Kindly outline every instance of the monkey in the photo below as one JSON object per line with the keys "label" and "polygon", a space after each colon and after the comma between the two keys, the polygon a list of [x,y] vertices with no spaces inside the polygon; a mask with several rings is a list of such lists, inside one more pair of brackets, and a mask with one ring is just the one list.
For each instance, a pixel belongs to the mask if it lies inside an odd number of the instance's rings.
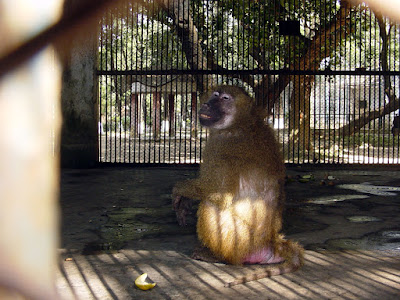
{"label": "monkey", "polygon": [[282,225],[282,213],[284,206],[284,188],[285,168],[279,145],[273,130],[265,121],[266,115],[265,110],[255,105],[255,101],[241,87],[222,85],[215,88],[206,95],[207,100],[199,109],[199,120],[201,125],[209,129],[209,134],[198,178],[179,182],[173,187],[172,201],[179,225],[184,226],[193,201],[200,200],[197,212],[197,234],[203,248],[194,252],[192,258],[212,262],[219,261],[236,265],[252,264],[273,265],[264,272],[247,277],[240,278],[224,285],[231,286],[263,278],[295,271],[303,265],[303,248],[296,242],[286,240],[280,232]]}

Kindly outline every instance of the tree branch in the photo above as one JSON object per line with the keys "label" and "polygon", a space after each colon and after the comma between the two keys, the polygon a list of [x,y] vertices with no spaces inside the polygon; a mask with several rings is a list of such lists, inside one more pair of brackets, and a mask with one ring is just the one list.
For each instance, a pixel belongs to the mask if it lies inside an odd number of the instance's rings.
{"label": "tree branch", "polygon": [[[370,122],[394,111],[398,109],[400,104],[399,98],[396,97],[392,83],[389,75],[383,75],[384,81],[384,91],[389,100],[387,104],[382,107],[363,115],[359,118],[340,128],[345,136],[351,135],[359,131],[366,125]],[[379,33],[382,40],[382,48],[380,54],[380,62],[382,71],[384,72],[388,71],[387,55],[389,44],[389,35],[386,31],[386,23],[381,13],[374,12],[376,18],[378,23],[379,29]]]}
{"label": "tree branch", "polygon": [[[289,69],[296,69],[297,67],[301,70],[317,70],[322,60],[331,55],[332,50],[336,48],[337,46],[345,36],[348,23],[350,20],[348,16],[351,6],[349,2],[341,0],[341,5],[334,18],[325,26],[320,26],[319,30],[316,32],[315,37],[309,44],[307,49],[300,59],[300,61],[294,62],[289,66]],[[277,81],[273,84],[263,88],[269,91],[263,95],[268,95],[268,106],[271,111],[275,103],[279,98],[280,95],[290,81],[290,75],[281,75]],[[333,40],[335,43],[334,47],[328,47],[324,55],[320,55],[321,47],[324,45],[331,45]]]}
{"label": "tree branch", "polygon": [[[158,0],[159,4],[165,11],[169,17],[173,19],[173,24],[181,41],[183,52],[185,53],[188,64],[193,71],[200,70],[207,70],[207,59],[202,50],[200,43],[197,29],[194,24],[188,9],[189,5],[188,0]],[[208,80],[204,80],[203,75],[194,75],[196,82],[198,91],[202,93],[206,91],[208,85],[212,85],[212,77],[209,76]]]}

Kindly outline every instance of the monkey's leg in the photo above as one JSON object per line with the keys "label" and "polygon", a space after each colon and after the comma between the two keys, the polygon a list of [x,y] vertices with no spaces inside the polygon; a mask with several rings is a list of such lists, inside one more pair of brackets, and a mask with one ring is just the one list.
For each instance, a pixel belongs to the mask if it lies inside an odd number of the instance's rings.
{"label": "monkey's leg", "polygon": [[191,257],[192,259],[199,260],[211,263],[217,263],[222,261],[222,260],[217,258],[211,251],[211,250],[204,246],[197,246],[194,251]]}

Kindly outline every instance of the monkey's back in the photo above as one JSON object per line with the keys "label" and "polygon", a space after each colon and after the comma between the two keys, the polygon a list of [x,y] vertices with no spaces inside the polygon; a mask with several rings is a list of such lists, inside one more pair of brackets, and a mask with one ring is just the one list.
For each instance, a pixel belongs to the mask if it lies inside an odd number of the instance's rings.
{"label": "monkey's back", "polygon": [[203,161],[200,172],[200,176],[207,176],[209,180],[218,185],[218,190],[223,187],[219,186],[229,184],[230,178],[234,178],[238,179],[243,173],[254,171],[261,173],[263,177],[283,180],[285,175],[285,169],[279,144],[276,139],[273,131],[266,123],[259,123],[260,126],[251,126],[238,129],[232,132],[228,131],[219,132],[211,132],[204,151]]}

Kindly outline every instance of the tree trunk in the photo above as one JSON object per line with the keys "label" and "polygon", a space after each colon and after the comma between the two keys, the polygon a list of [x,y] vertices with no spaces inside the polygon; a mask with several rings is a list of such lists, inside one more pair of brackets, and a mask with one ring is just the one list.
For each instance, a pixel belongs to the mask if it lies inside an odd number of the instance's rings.
{"label": "tree trunk", "polygon": [[315,77],[307,75],[305,76],[295,76],[292,94],[290,98],[290,120],[289,122],[290,138],[289,140],[298,146],[299,151],[312,150],[312,147],[310,139],[310,104],[311,86],[313,82]]}
{"label": "tree trunk", "polygon": [[[341,41],[340,37],[345,37],[347,26],[349,20],[348,15],[350,11],[350,4],[346,1],[341,1],[341,6],[335,17],[327,26],[323,26],[316,34],[314,39],[311,42],[305,54],[301,57],[299,61],[292,63],[289,69],[310,70],[315,71],[319,69],[320,64],[323,59],[330,56],[331,52],[335,50]],[[298,151],[312,150],[310,123],[310,100],[312,83],[314,82],[316,76],[306,75],[296,75],[293,81],[293,91],[290,100],[290,118],[289,122],[290,142],[298,144]],[[325,47],[324,56],[320,52],[322,47]],[[278,89],[279,94],[274,97],[278,100],[281,90]]]}
{"label": "tree trunk", "polygon": [[[400,103],[399,98],[396,97],[392,83],[389,75],[383,75],[384,81],[385,93],[389,100],[389,102],[381,108],[371,111],[367,114],[362,114],[358,119],[354,120],[348,124],[344,125],[340,130],[342,131],[344,136],[348,136],[358,132],[370,122],[394,111],[400,108]],[[374,12],[375,15],[378,22],[380,32],[380,36],[382,40],[382,48],[380,54],[380,62],[382,71],[386,72],[388,69],[387,55],[389,44],[389,35],[386,30],[386,23],[383,17],[380,13]]]}
{"label": "tree trunk", "polygon": [[[185,53],[188,64],[193,71],[202,70],[207,70],[207,57],[203,53],[200,43],[197,29],[194,24],[189,9],[189,0],[158,0],[161,6],[166,12],[170,18],[174,20],[173,25],[181,42],[183,51]],[[198,74],[194,75],[197,86],[197,89],[201,94],[207,90],[208,86],[213,85],[212,75],[205,76]]]}

